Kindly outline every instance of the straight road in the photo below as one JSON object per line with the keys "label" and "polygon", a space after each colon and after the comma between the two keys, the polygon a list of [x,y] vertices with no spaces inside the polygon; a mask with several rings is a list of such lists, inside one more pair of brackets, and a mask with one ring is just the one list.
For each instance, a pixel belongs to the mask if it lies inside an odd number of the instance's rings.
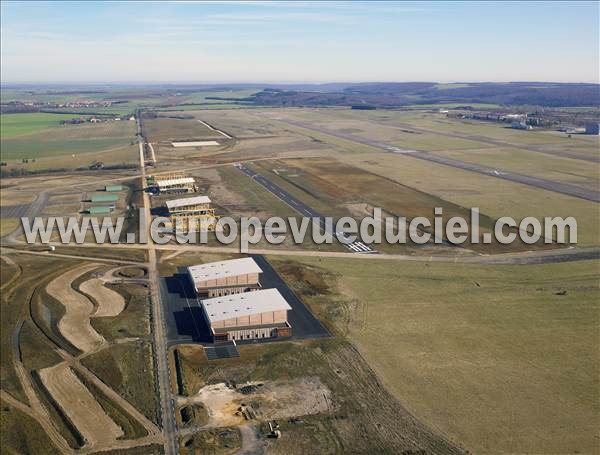
{"label": "straight road", "polygon": [[336,232],[332,226],[328,226],[325,221],[325,217],[308,206],[263,176],[253,171],[247,166],[241,163],[236,163],[234,166],[288,205],[302,216],[312,218],[313,222],[322,230],[330,236],[338,240],[347,248],[354,253],[377,253],[372,247],[360,241],[350,242],[350,239],[342,232]]}
{"label": "straight road", "polygon": [[[311,250],[294,250],[258,248],[249,249],[251,254],[260,254],[268,256],[311,257],[382,260],[417,262],[437,262],[471,264],[539,264],[582,261],[600,259],[600,247],[583,247],[581,248],[566,248],[558,250],[543,250],[485,255],[459,256],[440,255],[420,256],[381,253],[373,255],[356,255],[350,252],[319,251]],[[169,244],[165,245],[155,245],[155,250],[179,253],[189,252],[200,253],[211,253],[240,254],[239,248],[234,246],[210,246],[199,244]],[[0,249],[0,254],[25,254],[54,255],[83,260],[102,261],[114,263],[126,263],[115,259],[104,259],[74,255],[65,255],[47,252],[35,252],[4,247]],[[77,248],[98,248],[98,244],[94,243],[70,244],[62,244],[53,242],[49,244],[67,248],[71,246]],[[140,249],[141,245],[133,244],[111,244],[109,248],[120,249]],[[136,265],[147,265],[146,263],[131,262]]]}
{"label": "straight road", "polygon": [[[176,424],[174,414],[174,408],[171,389],[167,353],[167,343],[164,313],[158,283],[157,259],[155,245],[150,235],[150,224],[152,219],[150,211],[150,201],[148,193],[143,190],[144,209],[146,226],[144,228],[148,234],[148,241],[146,247],[148,254],[148,280],[150,288],[152,307],[154,346],[159,397],[161,412],[163,433],[165,441],[164,449],[166,455],[175,455],[179,453]],[[145,188],[146,178],[144,153],[145,139],[142,134],[141,115],[138,110],[136,117],[138,132],[138,138],[142,187]]]}
{"label": "straight road", "polygon": [[465,162],[450,158],[444,157],[428,152],[401,149],[391,145],[352,134],[340,132],[301,121],[280,118],[276,120],[295,126],[376,148],[389,152],[401,154],[447,166],[527,185],[585,200],[600,202],[600,192],[573,185],[561,183],[508,171],[499,170],[486,166]]}

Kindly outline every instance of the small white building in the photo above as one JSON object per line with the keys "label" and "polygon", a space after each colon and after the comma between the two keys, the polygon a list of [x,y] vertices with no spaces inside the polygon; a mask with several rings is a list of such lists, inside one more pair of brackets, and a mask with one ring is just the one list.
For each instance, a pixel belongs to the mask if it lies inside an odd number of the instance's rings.
{"label": "small white building", "polygon": [[285,337],[291,336],[291,327],[288,322],[288,312],[292,308],[277,289],[267,289],[202,300],[201,304],[205,318],[209,325],[214,341],[227,341],[232,340],[236,341]]}

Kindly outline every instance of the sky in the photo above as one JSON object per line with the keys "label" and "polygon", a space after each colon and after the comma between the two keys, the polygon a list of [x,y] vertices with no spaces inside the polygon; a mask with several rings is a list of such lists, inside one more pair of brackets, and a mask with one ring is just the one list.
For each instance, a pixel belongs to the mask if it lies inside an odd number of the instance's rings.
{"label": "sky", "polygon": [[437,81],[441,82],[507,81],[599,82],[599,2],[594,2],[322,2],[221,2],[217,1],[131,2],[22,2],[1,0],[1,83],[134,83],[333,82],[380,81]]}

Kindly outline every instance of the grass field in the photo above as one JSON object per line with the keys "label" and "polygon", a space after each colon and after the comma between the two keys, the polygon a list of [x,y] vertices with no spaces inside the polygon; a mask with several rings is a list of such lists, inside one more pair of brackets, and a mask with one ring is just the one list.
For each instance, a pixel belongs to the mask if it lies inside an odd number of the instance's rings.
{"label": "grass field", "polygon": [[[329,286],[329,295],[303,296],[315,307],[329,316],[337,332],[346,335],[358,348],[395,396],[420,418],[475,453],[597,453],[600,448],[596,434],[600,413],[598,356],[600,352],[597,342],[599,323],[597,262],[526,266],[462,266],[432,263],[412,264],[308,258],[298,262],[298,268],[312,267]],[[272,262],[278,267],[290,267],[290,262],[279,259]]]}
{"label": "grass field", "polygon": [[67,120],[79,117],[71,114],[30,113],[17,114],[4,114],[0,115],[0,135],[3,139],[21,135],[36,133],[55,126],[59,126],[61,120]]}
{"label": "grass field", "polygon": [[[465,219],[470,219],[469,209],[446,200],[387,179],[341,162],[328,159],[291,159],[285,160],[258,162],[255,166],[268,172],[268,178],[292,192],[296,192],[299,197],[315,209],[332,216],[343,216],[354,215],[346,210],[347,205],[369,204],[368,206],[381,208],[386,216],[403,216],[410,220],[418,216],[424,216],[432,219],[436,207],[442,208],[445,219],[455,216],[460,216]],[[487,253],[503,251],[513,251],[543,248],[544,245],[525,245],[516,242],[510,245],[502,245],[495,243],[489,245],[473,244],[465,242],[465,248]],[[493,220],[482,213],[480,217],[481,233],[493,231]],[[365,216],[366,212],[354,217],[360,220]],[[383,249],[391,245],[381,245]],[[408,247],[400,244],[403,249]]]}
{"label": "grass field", "polygon": [[2,401],[0,416],[0,425],[2,429],[0,433],[0,444],[4,453],[19,454],[40,454],[57,455],[61,453],[53,444],[36,420],[21,411]]}
{"label": "grass field", "polygon": [[504,148],[488,148],[475,150],[458,150],[439,152],[438,155],[447,156],[465,162],[480,164],[496,169],[500,169],[528,175],[557,182],[570,184],[598,191],[600,187],[600,182],[598,172],[598,167],[589,162],[566,157],[546,156],[518,149]]}
{"label": "grass field", "polygon": [[85,358],[82,363],[92,371],[103,381],[131,403],[141,412],[154,422],[158,422],[158,404],[156,398],[153,369],[152,349],[150,343],[138,341],[117,344]]}
{"label": "grass field", "polygon": [[144,129],[150,142],[173,141],[184,141],[199,140],[207,138],[225,138],[221,134],[207,127],[194,118],[175,118],[179,116],[186,117],[185,113],[174,113],[168,114],[164,113],[156,118],[144,118],[143,123]]}
{"label": "grass field", "polygon": [[16,218],[0,218],[0,237],[2,237],[9,234],[15,230],[20,224],[20,220]]}
{"label": "grass field", "polygon": [[113,122],[115,121],[97,124],[67,125],[59,125],[43,131],[14,137],[2,138],[2,159],[6,161],[19,160],[23,158],[36,159],[61,155],[67,164],[72,154],[77,155],[81,153],[97,152],[124,147],[135,141],[135,123],[127,121]]}
{"label": "grass field", "polygon": [[600,245],[600,227],[597,222],[598,206],[594,203],[539,189],[477,174],[404,156],[396,156],[385,153],[378,154],[352,155],[347,158],[348,163],[381,176],[435,196],[463,207],[478,207],[480,211],[491,217],[512,216],[518,221],[527,216],[542,218],[546,216],[574,216],[578,223],[578,246]]}
{"label": "grass field", "polygon": [[194,455],[198,454],[215,455],[225,455],[234,454],[241,448],[241,437],[238,428],[220,428],[218,429],[210,429],[195,433],[191,438],[187,438],[181,442],[180,451],[181,455]]}
{"label": "grass field", "polygon": [[[93,124],[65,125],[51,125],[44,129],[36,130],[25,121],[14,125],[11,129],[24,128],[29,128],[30,132],[25,134],[2,136],[1,140],[2,160],[8,164],[2,170],[21,169],[28,171],[53,170],[84,168],[97,161],[103,162],[105,166],[114,165],[128,166],[136,164],[138,157],[138,150],[135,144],[135,122],[124,121]],[[34,114],[39,115],[55,116],[55,114]],[[23,114],[10,114],[21,117]],[[26,120],[26,113],[21,120]],[[29,160],[26,164],[23,160]]]}
{"label": "grass field", "polygon": [[116,284],[109,287],[124,296],[126,303],[125,309],[115,317],[95,318],[91,320],[92,327],[106,339],[111,341],[119,338],[140,337],[145,337],[150,333],[149,320],[148,292],[147,288],[139,284]]}

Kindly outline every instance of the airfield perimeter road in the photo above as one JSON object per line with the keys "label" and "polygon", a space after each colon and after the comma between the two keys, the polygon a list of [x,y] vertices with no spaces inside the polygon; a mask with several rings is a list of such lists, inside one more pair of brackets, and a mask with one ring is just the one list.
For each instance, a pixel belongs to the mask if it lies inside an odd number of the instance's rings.
{"label": "airfield perimeter road", "polygon": [[[174,414],[174,407],[171,389],[167,355],[167,341],[163,305],[161,299],[161,294],[158,288],[158,280],[157,261],[155,245],[149,234],[146,247],[148,254],[148,278],[151,296],[154,348],[156,363],[156,368],[163,434],[165,440],[164,451],[165,455],[175,455],[179,453],[179,447],[177,435],[177,429]],[[138,132],[139,153],[142,189],[146,187],[145,159],[144,155],[145,139],[142,133],[141,120],[141,114],[138,110],[136,117]],[[144,204],[145,219],[146,225],[144,229],[149,233],[152,219],[150,211],[150,199],[147,191],[142,191]]]}
{"label": "airfield perimeter road", "polygon": [[[268,256],[313,257],[378,260],[416,262],[440,262],[460,264],[501,264],[514,265],[558,263],[600,259],[600,247],[583,247],[581,248],[567,248],[559,250],[542,250],[514,253],[509,253],[486,255],[460,256],[444,256],[436,255],[424,256],[380,253],[373,255],[358,255],[348,252],[339,252],[304,250],[265,249],[267,248],[250,249],[249,254],[260,254]],[[239,254],[239,248],[233,246],[179,245],[155,245],[155,250],[180,253],[185,252]],[[24,250],[19,250],[8,247],[0,248],[0,253],[5,254],[11,253],[62,256],[51,252],[35,252]],[[63,244],[54,242],[48,244],[67,248],[71,246],[75,248],[98,248],[98,244],[93,242],[78,244]],[[110,249],[140,249],[140,245],[134,244],[111,244]],[[83,260],[98,260],[90,257],[72,255]],[[124,262],[114,259],[105,259],[111,262]]]}
{"label": "airfield perimeter road", "polygon": [[348,242],[345,234],[341,232],[335,232],[332,227],[326,225],[325,217],[308,206],[304,203],[287,192],[263,176],[253,171],[248,167],[240,162],[233,165],[249,177],[262,186],[301,215],[307,217],[314,219],[318,219],[318,226],[331,237],[337,239],[347,248],[354,253],[377,253],[372,247],[360,241]]}
{"label": "airfield perimeter road", "polygon": [[[24,214],[19,215],[29,218],[32,223],[34,218],[40,215],[43,209],[48,201],[49,197],[49,191],[41,191],[35,201],[29,204]],[[2,239],[4,241],[8,243],[16,243],[19,236],[24,234],[23,228],[20,222],[17,229]]]}
{"label": "airfield perimeter road", "polygon": [[487,166],[469,163],[433,154],[434,153],[414,150],[403,150],[395,146],[348,133],[344,133],[315,125],[306,122],[278,117],[277,119],[270,119],[317,132],[349,141],[358,143],[383,150],[387,152],[396,153],[452,167],[482,174],[555,192],[578,198],[595,202],[600,202],[600,192],[568,184],[561,183],[508,171],[498,170]]}

